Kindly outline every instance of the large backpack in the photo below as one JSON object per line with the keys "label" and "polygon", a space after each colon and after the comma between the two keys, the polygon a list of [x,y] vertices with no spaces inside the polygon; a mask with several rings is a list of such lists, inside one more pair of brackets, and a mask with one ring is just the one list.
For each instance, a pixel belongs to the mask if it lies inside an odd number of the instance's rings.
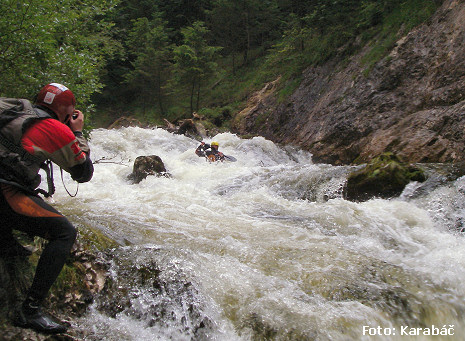
{"label": "large backpack", "polygon": [[[54,192],[52,168],[49,161],[39,158],[27,152],[21,145],[21,138],[28,127],[39,119],[52,118],[48,113],[40,109],[33,107],[30,101],[24,99],[8,98],[4,98],[0,97],[0,183],[4,183],[13,185],[31,193],[36,194],[40,193],[47,197],[52,195]],[[48,188],[48,192],[37,188],[41,182],[41,178],[38,172],[40,168],[45,169],[47,176]]]}

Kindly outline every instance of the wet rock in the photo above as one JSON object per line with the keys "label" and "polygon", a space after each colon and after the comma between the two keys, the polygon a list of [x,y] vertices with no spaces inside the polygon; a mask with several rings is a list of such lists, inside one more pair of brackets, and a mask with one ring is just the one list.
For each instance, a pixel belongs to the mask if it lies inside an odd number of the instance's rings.
{"label": "wet rock", "polygon": [[358,201],[364,201],[375,197],[388,199],[400,195],[407,184],[412,181],[417,181],[422,182],[426,180],[423,170],[415,166],[404,163],[399,157],[391,153],[384,153],[374,159],[363,168],[354,172],[349,175],[344,191],[344,196],[347,200]]}
{"label": "wet rock", "polygon": [[150,155],[148,156],[139,156],[135,159],[133,168],[133,172],[128,176],[128,180],[132,181],[136,184],[143,180],[149,175],[166,176],[170,176],[167,172],[164,164],[160,157],[156,155]]}
{"label": "wet rock", "polygon": [[271,92],[268,85],[261,91],[250,98],[245,109],[235,117],[234,127],[240,135],[258,134],[278,143],[298,145],[312,152],[314,162],[327,163],[338,165],[355,163],[355,159],[364,163],[384,152],[392,152],[413,163],[456,162],[465,161],[465,114],[465,62],[463,56],[465,52],[465,2],[446,0],[430,20],[408,32],[399,32],[399,39],[386,57],[369,68],[362,62],[372,49],[371,42],[348,60],[346,56],[336,57],[323,64],[310,67],[303,72],[301,84],[287,100],[278,101],[276,93]]}
{"label": "wet rock", "polygon": [[124,116],[119,118],[108,127],[108,129],[116,129],[124,127],[141,127],[143,126],[141,122],[135,118],[130,116]]}
{"label": "wet rock", "polygon": [[198,135],[202,140],[206,138],[208,135],[207,131],[205,127],[202,123],[198,121],[194,121],[196,132],[197,130]]}
{"label": "wet rock", "polygon": [[[96,244],[87,238],[95,233],[86,230],[85,235],[79,234],[67,261],[57,280],[52,287],[48,297],[44,303],[44,309],[51,315],[67,323],[74,318],[82,315],[93,301],[95,295],[102,291],[107,282],[109,263],[104,253],[95,250]],[[22,302],[27,291],[32,282],[35,270],[35,265],[44,245],[43,239],[37,237],[33,240],[26,239],[23,235],[15,233],[15,237],[23,244],[30,243],[34,244],[34,252],[30,257],[20,256],[0,257],[0,340],[82,340],[79,336],[82,331],[70,329],[67,333],[53,336],[37,333],[31,329],[19,328],[11,325],[11,315],[18,305]],[[115,241],[111,241],[106,237],[100,237],[101,241],[106,238],[105,245],[116,245]]]}
{"label": "wet rock", "polygon": [[111,279],[96,301],[96,309],[107,316],[116,317],[123,314],[139,321],[141,325],[149,327],[157,326],[165,330],[170,330],[185,335],[188,340],[206,340],[211,330],[215,328],[215,324],[205,312],[204,299],[197,289],[196,284],[189,279],[178,264],[172,261],[171,255],[164,250],[149,246],[137,246],[113,249],[107,252],[108,256],[112,258]]}
{"label": "wet rock", "polygon": [[[423,164],[419,165],[424,169],[427,179],[426,181],[413,188],[407,193],[402,194],[407,198],[412,199],[426,196],[442,186],[453,185],[457,180],[465,175],[465,163],[461,162],[460,163],[450,164],[433,163]],[[462,200],[458,200],[459,203]]]}
{"label": "wet rock", "polygon": [[194,134],[198,134],[196,126],[193,119],[185,119],[180,122],[180,125],[177,131],[177,134],[188,135],[190,134],[188,133]]}
{"label": "wet rock", "polygon": [[204,125],[200,120],[203,119],[202,117],[195,113],[194,112],[193,118],[181,120],[176,124],[170,122],[166,119],[164,119],[165,123],[165,129],[170,132],[177,134],[183,135],[200,140],[208,136],[207,131]]}

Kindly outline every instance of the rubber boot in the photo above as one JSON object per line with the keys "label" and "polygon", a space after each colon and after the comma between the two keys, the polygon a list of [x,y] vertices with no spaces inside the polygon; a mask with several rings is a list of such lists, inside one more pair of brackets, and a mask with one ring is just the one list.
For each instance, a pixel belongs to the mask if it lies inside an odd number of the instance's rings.
{"label": "rubber boot", "polygon": [[16,326],[24,328],[30,328],[36,331],[49,334],[56,334],[65,332],[67,329],[67,327],[55,321],[49,316],[43,312],[39,303],[33,299],[28,297],[19,309],[13,321]]}

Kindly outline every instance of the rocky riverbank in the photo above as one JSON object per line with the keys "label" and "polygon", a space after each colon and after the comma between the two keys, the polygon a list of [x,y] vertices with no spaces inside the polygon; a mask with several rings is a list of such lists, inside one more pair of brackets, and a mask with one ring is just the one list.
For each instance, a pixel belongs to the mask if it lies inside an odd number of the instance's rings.
{"label": "rocky riverbank", "polygon": [[68,260],[53,287],[47,300],[44,304],[44,311],[71,326],[67,333],[58,335],[48,335],[36,332],[30,329],[19,328],[12,325],[11,320],[17,305],[21,303],[28,288],[31,284],[37,262],[42,248],[43,240],[37,237],[32,240],[22,234],[16,234],[15,238],[19,240],[22,245],[28,245],[34,252],[28,258],[24,255],[8,256],[0,256],[0,301],[1,305],[0,314],[0,341],[7,340],[32,340],[36,341],[69,340],[82,340],[83,331],[72,328],[73,320],[84,314],[96,295],[104,288],[108,274],[109,260],[108,255],[101,251],[117,245],[116,243],[96,230],[87,230],[81,232]]}
{"label": "rocky riverbank", "polygon": [[456,162],[464,160],[465,100],[465,28],[465,2],[456,0],[446,0],[430,20],[409,32],[399,32],[399,39],[386,57],[369,69],[364,62],[364,58],[370,50],[370,46],[359,47],[361,52],[347,60],[345,56],[334,59],[324,64],[308,68],[302,75],[303,80],[297,90],[283,103],[278,103],[276,94],[280,84],[280,80],[267,84],[265,88],[251,97],[247,107],[235,119],[235,130],[241,134],[259,134],[275,142],[300,146],[312,152],[315,162],[339,164],[363,163],[384,152],[393,152],[409,162]]}

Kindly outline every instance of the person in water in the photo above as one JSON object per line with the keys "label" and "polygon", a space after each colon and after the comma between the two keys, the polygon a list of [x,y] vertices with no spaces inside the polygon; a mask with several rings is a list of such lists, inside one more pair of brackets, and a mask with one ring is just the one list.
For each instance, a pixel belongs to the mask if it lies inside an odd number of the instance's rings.
{"label": "person in water", "polygon": [[213,142],[210,144],[206,144],[205,142],[201,142],[201,143],[197,148],[195,152],[199,157],[205,157],[210,161],[212,162],[217,161],[223,161],[225,158],[224,154],[218,150],[219,146],[218,142]]}
{"label": "person in water", "polygon": [[[13,323],[17,326],[47,333],[62,333],[68,328],[60,322],[56,321],[42,311],[41,306],[48,294],[50,288],[60,273],[74,243],[77,235],[76,229],[63,215],[42,199],[39,195],[50,196],[54,192],[53,179],[47,166],[52,161],[68,172],[75,181],[82,183],[91,180],[94,170],[87,141],[82,134],[84,119],[83,113],[75,108],[75,96],[67,87],[57,83],[50,83],[41,89],[34,104],[24,99],[0,98],[0,249],[2,257],[25,256],[31,253],[20,245],[12,234],[12,229],[22,231],[32,236],[40,236],[48,241],[39,259],[33,281],[23,302],[14,315]],[[47,172],[49,192],[38,188],[42,178],[38,173],[41,168]]]}

